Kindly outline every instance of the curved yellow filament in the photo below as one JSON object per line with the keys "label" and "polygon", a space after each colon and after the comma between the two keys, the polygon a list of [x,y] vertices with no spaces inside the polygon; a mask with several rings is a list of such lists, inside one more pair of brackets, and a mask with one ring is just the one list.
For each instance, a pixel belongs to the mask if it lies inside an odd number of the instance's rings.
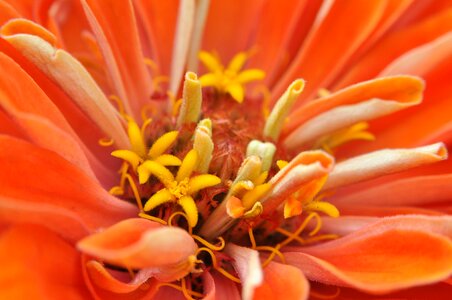
{"label": "curved yellow filament", "polygon": [[112,146],[114,144],[114,140],[110,138],[102,138],[98,140],[98,144],[101,146],[106,147]]}
{"label": "curved yellow filament", "polygon": [[214,251],[220,251],[224,249],[225,245],[225,241],[222,237],[218,237],[218,239],[220,242],[220,246],[216,246],[216,245],[210,243],[206,240],[197,235],[194,235],[193,233],[192,237],[197,241],[204,245],[206,247]]}
{"label": "curved yellow filament", "polygon": [[140,212],[143,212],[143,206],[141,201],[141,197],[140,196],[137,188],[132,178],[129,174],[126,174],[125,177],[129,183],[130,186],[132,190],[136,201],[139,209],[140,209]]}

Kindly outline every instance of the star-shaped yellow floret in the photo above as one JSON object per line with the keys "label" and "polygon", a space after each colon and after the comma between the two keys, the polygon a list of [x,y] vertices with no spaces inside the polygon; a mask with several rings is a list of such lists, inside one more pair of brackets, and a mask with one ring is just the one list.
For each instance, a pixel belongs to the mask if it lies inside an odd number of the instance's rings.
{"label": "star-shaped yellow floret", "polygon": [[195,227],[198,221],[198,211],[193,196],[202,189],[217,185],[222,181],[216,176],[209,174],[204,174],[191,177],[199,162],[199,156],[196,150],[192,149],[184,158],[175,177],[166,167],[154,161],[146,161],[138,167],[139,181],[142,184],[148,181],[149,177],[152,175],[158,178],[165,187],[150,197],[144,207],[144,211],[149,211],[160,205],[169,202],[175,202],[179,204],[187,216],[190,227]]}
{"label": "star-shaped yellow floret", "polygon": [[288,218],[299,215],[304,211],[309,212],[322,212],[331,217],[338,217],[339,213],[338,209],[332,204],[328,202],[322,201],[321,202],[322,196],[318,194],[321,189],[324,185],[327,179],[327,176],[324,176],[312,181],[301,188],[294,194],[289,197],[286,201],[284,205],[284,217]]}
{"label": "star-shaped yellow floret", "polygon": [[125,150],[125,149],[113,151],[110,155],[128,161],[135,171],[138,166],[145,161],[152,160],[164,166],[181,166],[181,160],[175,156],[168,154],[163,154],[175,141],[178,135],[178,131],[171,131],[164,134],[155,141],[149,149],[147,148],[143,134],[143,131],[136,122],[130,119],[128,122],[128,135],[131,146],[131,150]]}
{"label": "star-shaped yellow floret", "polygon": [[201,51],[199,54],[199,59],[210,72],[200,77],[200,80],[203,87],[208,86],[212,86],[221,92],[230,94],[237,102],[242,103],[245,95],[244,84],[258,80],[262,80],[265,76],[265,72],[259,69],[253,69],[241,70],[248,59],[250,55],[248,52],[240,52],[234,56],[226,68],[222,64],[220,60],[217,56],[205,51]]}
{"label": "star-shaped yellow floret", "polygon": [[227,212],[230,217],[235,218],[245,218],[254,217],[262,213],[263,209],[262,204],[258,201],[271,189],[271,185],[268,183],[264,183],[268,175],[268,172],[262,172],[258,177],[253,180],[241,180],[234,184],[231,190],[231,193],[227,200]]}

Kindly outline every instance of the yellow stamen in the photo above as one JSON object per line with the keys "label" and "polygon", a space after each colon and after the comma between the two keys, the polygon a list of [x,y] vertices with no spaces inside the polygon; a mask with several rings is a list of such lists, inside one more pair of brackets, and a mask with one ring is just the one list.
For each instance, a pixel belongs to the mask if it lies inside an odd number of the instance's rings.
{"label": "yellow stamen", "polygon": [[176,216],[180,216],[184,217],[187,221],[188,227],[188,231],[191,236],[192,234],[192,229],[193,229],[190,225],[188,221],[188,217],[185,213],[178,211],[179,212],[174,212],[168,219],[168,225],[170,226],[174,226],[172,222],[173,220]]}
{"label": "yellow stamen", "polygon": [[140,212],[143,211],[143,207],[139,193],[134,181],[133,181],[132,177],[128,174],[126,174],[125,177],[129,183],[130,186],[132,190]]}
{"label": "yellow stamen", "polygon": [[204,239],[197,235],[192,235],[192,236],[195,240],[199,242],[211,250],[215,251],[219,251],[223,250],[226,244],[224,239],[221,237],[218,238],[219,242],[220,240],[220,245],[218,246],[215,245],[210,243]]}
{"label": "yellow stamen", "polygon": [[176,101],[175,101],[173,106],[172,107],[172,112],[171,110],[172,116],[177,116],[180,110],[180,108],[182,104],[183,99],[181,98]]}
{"label": "yellow stamen", "polygon": [[181,284],[182,292],[184,296],[187,300],[196,300],[192,298],[189,292],[190,291],[192,290],[187,289],[186,284],[185,278],[182,278],[181,280]]}
{"label": "yellow stamen", "polygon": [[[183,292],[183,291],[182,287],[172,283],[159,283],[158,286],[158,288],[163,286],[167,286],[175,289],[179,291]],[[190,290],[188,291],[187,289],[187,292],[189,295],[201,298],[205,297],[204,296],[204,295],[197,292],[195,292]]]}
{"label": "yellow stamen", "polygon": [[251,180],[251,181],[257,178],[261,173],[261,168],[262,164],[261,159],[257,156],[252,155],[246,158],[245,159],[241,165],[239,169],[236,177],[233,183],[233,185],[240,181],[247,180]]}
{"label": "yellow stamen", "polygon": [[255,186],[263,184],[267,179],[269,173],[267,172],[269,171],[264,171],[266,172],[262,172],[258,177],[253,180],[253,183]]}
{"label": "yellow stamen", "polygon": [[160,190],[156,193],[152,195],[146,203],[144,207],[144,211],[149,211],[153,209],[158,206],[162,205],[163,204],[174,200],[174,196],[173,195],[167,188]]}
{"label": "yellow stamen", "polygon": [[242,197],[244,193],[253,189],[254,187],[254,183],[248,180],[242,180],[233,185],[230,189],[230,193],[229,191],[230,196],[233,196]]}
{"label": "yellow stamen", "polygon": [[305,83],[303,79],[297,79],[292,83],[278,101],[272,111],[266,122],[263,133],[265,137],[269,137],[276,141],[278,138],[282,127],[290,111],[296,100],[303,90]]}
{"label": "yellow stamen", "polygon": [[317,211],[322,212],[326,214],[331,217],[335,217],[333,218],[339,217],[340,214],[338,209],[333,205],[331,203],[320,201],[314,201],[304,205],[305,210],[310,211]]}
{"label": "yellow stamen", "polygon": [[241,280],[238,278],[229,273],[224,269],[222,267],[218,267],[214,269],[217,271],[227,278],[234,282],[241,284]]}
{"label": "yellow stamen", "polygon": [[318,91],[318,93],[317,93],[319,97],[324,98],[322,97],[326,97],[330,95],[331,95],[331,91],[328,91],[330,90],[324,88],[320,88]]}
{"label": "yellow stamen", "polygon": [[160,164],[156,162],[148,160],[149,161],[146,161],[137,168],[137,171],[139,176],[139,180],[140,184],[142,184],[148,181],[149,177],[152,175],[156,176],[163,184],[166,184],[174,181],[174,177],[170,171],[166,168]]}
{"label": "yellow stamen", "polygon": [[100,146],[107,147],[112,146],[114,144],[114,140],[110,138],[100,138],[98,142]]}
{"label": "yellow stamen", "polygon": [[144,58],[144,62],[152,71],[153,75],[158,74],[159,74],[159,71],[158,64],[151,59],[149,58]]}
{"label": "yellow stamen", "polygon": [[141,157],[136,154],[135,152],[128,150],[116,150],[111,153],[111,155],[114,156],[114,157],[122,159],[127,162],[132,166],[133,170],[136,170],[139,164],[143,161]]}
{"label": "yellow stamen", "polygon": [[339,238],[339,235],[333,234],[324,234],[322,235],[318,235],[314,237],[308,238],[305,241],[306,244],[312,243],[325,240],[331,240]]}
{"label": "yellow stamen", "polygon": [[286,219],[295,216],[300,215],[302,212],[302,205],[301,201],[299,201],[292,196],[284,203],[284,218]]}
{"label": "yellow stamen", "polygon": [[164,154],[159,156],[155,159],[155,162],[159,163],[164,166],[180,166],[181,164],[181,160],[175,156],[168,154]]}
{"label": "yellow stamen", "polygon": [[252,228],[253,227],[249,227],[248,229],[248,233],[249,237],[252,247],[252,249],[255,249],[257,245],[255,239],[254,234]]}
{"label": "yellow stamen", "polygon": [[245,93],[244,84],[248,83],[252,81],[261,80],[265,77],[265,72],[258,69],[252,69],[241,71],[244,65],[250,56],[250,52],[241,52],[234,56],[226,69],[222,64],[217,56],[204,51],[199,52],[199,58],[204,65],[208,68],[210,72],[200,77],[200,79],[202,86],[213,86],[220,92],[230,94],[233,99],[240,103],[243,102]]}
{"label": "yellow stamen", "polygon": [[265,85],[260,85],[255,88],[254,93],[256,97],[260,94],[258,93],[262,94],[263,98],[261,109],[262,109],[262,113],[264,118],[267,119],[270,113],[270,108],[271,94],[267,86]]}
{"label": "yellow stamen", "polygon": [[256,202],[262,198],[268,193],[271,188],[271,184],[265,183],[267,184],[262,184],[253,188],[250,192],[249,190],[243,197],[242,200],[243,206],[244,206],[246,210],[250,209]]}
{"label": "yellow stamen", "polygon": [[167,83],[171,80],[170,79],[168,76],[163,75],[159,75],[152,78],[152,87],[154,90],[161,91],[160,84],[163,83]]}
{"label": "yellow stamen", "polygon": [[199,118],[201,110],[202,98],[201,83],[196,74],[192,72],[187,72],[185,76],[184,86],[183,91],[183,99],[177,122],[178,128],[184,124],[190,123],[197,122]]}
{"label": "yellow stamen", "polygon": [[214,146],[212,138],[212,123],[210,119],[204,119],[199,122],[194,135],[193,149],[197,151],[199,155],[199,161],[198,166],[196,170],[201,173],[205,173],[208,171],[209,167],[212,157]]}
{"label": "yellow stamen", "polygon": [[287,237],[292,237],[294,241],[295,240],[299,242],[299,243],[303,245],[306,244],[306,241],[300,237],[298,236],[294,236],[293,233],[288,231],[280,227],[276,229],[276,231],[286,236]]}
{"label": "yellow stamen", "polygon": [[118,110],[121,115],[124,116],[126,115],[123,102],[122,101],[118,96],[114,95],[110,95],[109,98],[109,99],[117,104]]}
{"label": "yellow stamen", "polygon": [[212,262],[212,264],[213,268],[227,278],[237,283],[241,283],[240,279],[231,274],[221,267],[219,266],[215,255],[211,249],[204,247],[202,247],[197,250],[196,255],[199,255],[199,253],[204,252],[208,253],[210,255]]}
{"label": "yellow stamen", "polygon": [[187,154],[184,158],[180,167],[177,173],[176,178],[177,181],[181,181],[185,178],[191,177],[190,176],[197,166],[198,160],[198,154],[196,150],[192,149]]}
{"label": "yellow stamen", "polygon": [[356,140],[372,141],[375,140],[375,136],[367,130],[370,125],[366,122],[360,122],[351,126],[337,131],[321,138],[317,142],[314,146],[314,148],[322,148],[327,151],[331,153],[335,150],[334,149],[348,142]]}
{"label": "yellow stamen", "polygon": [[145,142],[141,133],[141,130],[137,123],[135,122],[131,119],[129,119],[128,126],[128,134],[132,149],[133,152],[137,153],[138,156],[143,157],[146,155],[146,147]]}
{"label": "yellow stamen", "polygon": [[165,221],[157,217],[152,216],[145,213],[140,212],[138,215],[139,217],[150,220],[156,222],[157,222],[163,225],[167,225],[168,223]]}
{"label": "yellow stamen", "polygon": [[177,131],[171,131],[164,134],[157,139],[153,144],[150,149],[148,153],[149,158],[155,159],[159,156],[161,155],[174,143],[178,136],[179,132]]}
{"label": "yellow stamen", "polygon": [[289,237],[287,239],[280,243],[281,247],[282,247],[288,244],[295,239],[297,239],[295,238],[301,234],[301,233],[306,227],[310,221],[314,218],[316,218],[317,222],[317,225],[320,221],[321,223],[320,218],[317,213],[310,213],[296,231]]}
{"label": "yellow stamen", "polygon": [[191,178],[189,181],[188,186],[189,184],[188,192],[189,194],[193,194],[198,192],[199,190],[217,185],[217,184],[221,183],[221,179],[218,177],[214,175],[208,174],[202,174],[204,175],[199,175]]}
{"label": "yellow stamen", "polygon": [[284,160],[278,160],[276,163],[278,167],[281,170],[282,169],[289,164],[289,162]]}
{"label": "yellow stamen", "polygon": [[280,252],[281,245],[279,244],[278,243],[275,247],[265,246],[259,246],[255,247],[255,250],[262,251],[270,251],[271,253],[269,257],[262,263],[262,267],[266,267],[273,259],[276,256],[276,254],[284,265],[286,262],[284,255]]}
{"label": "yellow stamen", "polygon": [[178,203],[182,208],[186,214],[188,218],[188,220],[190,227],[195,227],[198,221],[198,211],[197,207],[193,198],[189,196],[182,196],[178,201]]}
{"label": "yellow stamen", "polygon": [[[304,209],[312,202],[314,198],[317,194],[322,188],[326,182],[328,176],[325,175],[306,184],[301,188],[286,201],[284,207],[284,218],[289,218],[301,214]],[[315,210],[316,206],[312,204],[311,209],[306,209],[309,210],[320,211],[320,208]],[[319,207],[326,209],[332,206],[320,205]],[[333,209],[328,210],[333,213]]]}
{"label": "yellow stamen", "polygon": [[262,214],[263,210],[263,207],[261,203],[260,202],[256,202],[251,209],[244,213],[243,216],[244,219],[254,218]]}
{"label": "yellow stamen", "polygon": [[226,202],[226,212],[230,217],[235,219],[239,218],[243,216],[245,212],[245,209],[240,199],[234,196],[230,196],[225,200]]}
{"label": "yellow stamen", "polygon": [[115,186],[113,187],[109,190],[109,192],[110,194],[115,196],[119,196],[124,194],[124,189],[119,186]]}
{"label": "yellow stamen", "polygon": [[271,166],[273,161],[273,157],[276,151],[276,148],[274,144],[267,142],[261,142],[257,140],[253,140],[248,144],[246,154],[247,157],[253,155],[260,157],[262,160],[262,171],[267,171],[269,170]]}
{"label": "yellow stamen", "polygon": [[144,136],[145,136],[145,132],[147,128],[152,121],[152,119],[150,118],[146,118],[141,127],[141,135]]}

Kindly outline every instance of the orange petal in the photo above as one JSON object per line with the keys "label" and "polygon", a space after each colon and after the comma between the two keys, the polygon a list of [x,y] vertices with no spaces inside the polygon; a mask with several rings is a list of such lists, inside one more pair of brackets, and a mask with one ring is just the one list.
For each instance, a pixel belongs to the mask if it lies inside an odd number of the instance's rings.
{"label": "orange petal", "polygon": [[337,164],[329,176],[327,181],[322,190],[326,190],[343,186],[350,184],[375,178],[384,175],[399,172],[419,166],[436,162],[447,159],[448,154],[445,145],[440,143],[430,145],[417,148],[407,149],[389,149],[377,151],[352,158],[341,162]]}
{"label": "orange petal", "polygon": [[270,83],[272,79],[268,78],[269,74],[276,69],[277,65],[276,61],[278,61],[282,54],[287,54],[287,45],[299,18],[304,13],[309,1],[303,0],[289,0],[287,1],[269,1],[265,2],[263,7],[260,22],[259,20],[254,45],[257,50],[255,54],[251,56],[248,63],[251,68],[258,68],[264,71],[267,75],[265,80]]}
{"label": "orange petal", "polygon": [[23,133],[18,125],[2,110],[0,108],[0,133],[13,136],[16,137],[22,138],[24,137],[24,133]]}
{"label": "orange petal", "polygon": [[392,77],[376,79],[360,83],[346,88],[331,95],[311,102],[301,107],[289,115],[289,121],[285,126],[282,136],[286,136],[302,124],[315,117],[332,109],[340,106],[357,104],[374,98],[390,100],[401,103],[417,103],[421,99],[424,86],[423,81],[417,77],[405,76],[396,76]]}
{"label": "orange petal", "polygon": [[312,30],[306,39],[303,46],[292,62],[287,71],[275,86],[272,92],[273,96],[282,94],[288,85],[297,78],[303,78],[309,83],[298,101],[298,105],[313,95],[320,88],[327,86],[341,70],[352,55],[373,30],[378,23],[382,16],[386,5],[386,1],[380,1],[359,1],[355,2],[343,1],[335,1],[331,6],[324,18],[316,20]]}
{"label": "orange petal", "polygon": [[239,290],[236,284],[231,280],[222,275],[215,272],[211,273],[205,272],[203,273],[204,291],[205,296],[202,300],[239,300],[241,299],[240,295]]}
{"label": "orange petal", "polygon": [[[116,1],[110,2],[95,0],[83,0],[82,4],[88,20],[100,46],[110,75],[116,89],[117,94],[123,101],[125,105],[129,104],[132,111],[128,113],[138,115],[141,107],[149,98],[151,94],[151,79],[144,63],[144,59],[138,33],[137,25],[131,1]],[[121,21],[118,23],[118,16],[121,16]]]}
{"label": "orange petal", "polygon": [[1,2],[5,2],[7,3],[11,6],[22,16],[28,19],[32,19],[33,17],[33,8],[34,8],[33,4],[34,0],[5,0]]}
{"label": "orange petal", "polygon": [[441,12],[421,22],[416,23],[411,26],[395,32],[388,35],[380,41],[347,72],[336,85],[334,89],[345,87],[351,84],[370,79],[380,73],[388,64],[407,51],[429,42],[446,33],[452,29],[452,9]]}
{"label": "orange petal", "polygon": [[0,1],[0,25],[1,25],[13,18],[18,18],[21,16],[20,15],[14,8],[14,7],[9,4],[2,1],[1,3]]}
{"label": "orange petal", "polygon": [[78,248],[82,251],[86,253],[122,267],[144,269],[151,269],[149,273],[158,278],[167,281],[172,281],[185,276],[192,268],[187,263],[190,256],[194,255],[197,246],[192,237],[185,231],[179,228],[163,226],[158,223],[142,219],[136,219],[129,219],[116,224],[99,233],[86,237],[78,243]]}
{"label": "orange petal", "polygon": [[271,192],[261,202],[264,207],[264,214],[271,213],[284,201],[292,194],[301,188],[303,185],[319,179],[333,170],[334,158],[325,152],[317,150],[315,151],[306,151],[301,153],[296,157],[285,167],[276,174],[269,182],[272,186]]}
{"label": "orange petal", "polygon": [[[55,110],[47,102],[46,97],[41,96],[43,90],[45,94],[61,112],[82,141],[89,149],[93,153],[101,158],[103,162],[108,162],[110,166],[115,166],[115,161],[108,151],[98,145],[98,140],[105,136],[102,132],[92,120],[74,104],[73,100],[41,71],[24,57],[6,41],[0,38],[0,49],[11,58],[32,78],[35,83],[29,84],[30,79],[22,72],[16,71],[20,69],[14,64],[8,63],[8,60],[2,59],[2,70],[5,70],[9,76],[5,78],[10,78],[9,73],[14,72],[16,81],[12,81],[10,85],[14,89],[26,85],[31,90],[21,90],[22,93],[28,91],[36,96],[38,104],[34,105],[27,105],[36,99],[33,97],[28,98],[28,101],[15,103],[16,108],[22,105],[21,107],[27,108],[27,112],[34,112],[44,111],[47,117],[51,116]],[[11,98],[13,104],[18,98]],[[35,87],[37,84],[42,91]],[[12,96],[18,93],[13,91]],[[59,122],[54,124],[63,124]]]}
{"label": "orange petal", "polygon": [[[156,293],[158,282],[154,279],[147,280],[147,278],[139,278],[139,280],[134,280],[130,282],[124,282],[113,276],[103,265],[96,261],[92,260],[88,261],[89,260],[84,256],[84,265],[83,274],[88,287],[96,299],[110,299],[114,300],[135,299],[149,299]],[[130,277],[129,273],[127,273],[126,277]],[[135,277],[139,277],[138,273]]]}
{"label": "orange petal", "polygon": [[295,267],[274,262],[271,262],[263,269],[264,273],[264,283],[256,288],[253,299],[260,300],[274,300],[297,299],[308,299],[309,293],[309,283],[303,274],[301,270]]}
{"label": "orange petal", "polygon": [[409,51],[395,60],[380,73],[380,76],[388,76],[396,74],[410,74],[420,76],[424,75],[439,65],[448,58],[452,57],[452,33],[448,33],[439,37],[433,41]]}
{"label": "orange petal", "polygon": [[452,197],[452,174],[440,174],[442,175],[420,176],[412,177],[394,181],[390,181],[384,184],[373,184],[373,186],[366,186],[362,189],[355,191],[342,191],[335,203],[341,203],[345,205],[350,205],[364,203],[367,205],[386,206],[410,206],[429,207],[442,202],[447,203]]}
{"label": "orange petal", "polygon": [[[217,51],[220,55],[222,61],[230,61],[234,55],[243,50],[251,48],[254,45],[249,45],[249,41],[252,37],[255,27],[264,3],[262,0],[250,0],[248,1],[234,0],[228,1],[211,1],[206,23],[203,39],[202,49],[209,51]],[[236,20],[241,20],[238,28]],[[240,35],[236,34],[239,29]]]}
{"label": "orange petal", "polygon": [[89,299],[89,294],[83,282],[80,260],[80,255],[74,248],[55,233],[39,226],[21,225],[6,229],[0,236],[0,262],[2,266],[2,272],[0,272],[0,298],[5,299],[85,299]]}
{"label": "orange petal", "polygon": [[[344,154],[351,156],[387,147],[412,147],[419,146],[425,139],[439,131],[450,122],[450,112],[452,109],[452,85],[448,84],[447,79],[452,77],[452,54],[440,61],[430,70],[426,69],[423,72],[423,77],[426,82],[423,104],[370,122],[370,127],[373,134],[377,137],[375,141],[371,143],[351,143],[343,147],[337,154],[340,156]],[[424,55],[421,60],[427,65],[430,59],[428,55]]]}
{"label": "orange petal", "polygon": [[84,236],[88,233],[102,227],[108,226],[120,220],[137,214],[137,207],[113,197],[79,169],[51,151],[36,147],[26,142],[6,136],[0,136],[0,164],[2,168],[0,179],[2,186],[0,193],[0,216],[3,221],[16,223],[27,222],[41,224],[53,229],[68,239],[75,240]]}
{"label": "orange petal", "polygon": [[247,300],[253,299],[256,288],[261,285],[264,279],[258,251],[248,248],[242,247],[229,243],[226,247],[225,251],[229,255],[234,259],[232,263],[240,278],[242,286],[242,299]]}
{"label": "orange petal", "polygon": [[95,180],[97,180],[82,149],[79,143],[69,134],[60,129],[51,122],[46,119],[35,115],[17,112],[14,112],[14,117],[17,122],[27,134],[30,140],[35,144],[44,148],[55,152],[67,160],[81,169],[88,175]]}
{"label": "orange petal", "polygon": [[46,12],[47,16],[49,19],[49,26],[58,38],[58,43],[65,49],[74,54],[89,53],[90,49],[87,43],[81,41],[83,32],[89,30],[89,25],[87,21],[81,5],[78,1],[58,1],[52,3],[51,7]]}
{"label": "orange petal", "polygon": [[443,217],[439,218],[416,216],[387,218],[365,227],[356,232],[334,241],[307,248],[298,248],[298,252],[293,251],[284,253],[287,262],[301,269],[310,280],[318,281],[324,283],[351,287],[371,293],[384,293],[405,288],[437,282],[448,278],[452,272],[452,243],[450,239],[452,231],[452,217]]}
{"label": "orange petal", "polygon": [[159,65],[160,75],[169,75],[171,62],[177,16],[179,1],[175,0],[159,1],[161,0],[136,0],[133,4],[137,7],[136,12],[145,25],[144,28],[147,32],[150,45],[151,48],[149,52],[153,53],[153,59]]}
{"label": "orange petal", "polygon": [[116,111],[100,89],[94,80],[80,63],[66,51],[55,48],[46,41],[50,39],[45,30],[36,24],[19,19],[9,22],[6,27],[2,27],[2,33],[8,33],[8,28],[12,26],[20,27],[24,34],[1,35],[10,43],[32,62],[42,71],[62,88],[77,104],[105,133],[109,137],[113,138],[118,146],[122,148],[128,148],[128,139],[122,127]]}

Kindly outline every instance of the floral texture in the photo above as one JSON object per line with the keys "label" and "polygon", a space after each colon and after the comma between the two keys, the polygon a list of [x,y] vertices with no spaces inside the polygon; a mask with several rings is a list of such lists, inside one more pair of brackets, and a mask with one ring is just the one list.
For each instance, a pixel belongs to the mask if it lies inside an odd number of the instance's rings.
{"label": "floral texture", "polygon": [[452,166],[447,157],[452,141],[452,1],[362,0],[211,0],[0,0],[0,261],[0,299],[378,299],[382,297],[447,299],[451,292],[452,256]]}

